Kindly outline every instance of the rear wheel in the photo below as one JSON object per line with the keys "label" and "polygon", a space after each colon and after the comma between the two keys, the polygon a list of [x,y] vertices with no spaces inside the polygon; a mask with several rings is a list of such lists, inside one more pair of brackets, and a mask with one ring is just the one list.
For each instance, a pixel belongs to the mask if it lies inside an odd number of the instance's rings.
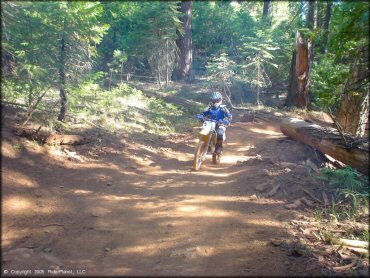
{"label": "rear wheel", "polygon": [[221,155],[220,153],[214,153],[213,152],[212,157],[213,164],[218,164],[220,163]]}
{"label": "rear wheel", "polygon": [[202,163],[205,157],[207,149],[207,146],[203,140],[200,140],[194,157],[193,167],[195,171],[197,171],[199,170]]}

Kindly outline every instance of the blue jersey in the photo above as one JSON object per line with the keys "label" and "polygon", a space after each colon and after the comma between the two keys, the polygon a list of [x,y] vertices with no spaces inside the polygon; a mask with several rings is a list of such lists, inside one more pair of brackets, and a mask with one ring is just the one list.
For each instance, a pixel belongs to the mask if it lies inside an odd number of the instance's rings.
{"label": "blue jersey", "polygon": [[207,108],[208,109],[201,114],[206,117],[210,117],[213,120],[219,121],[220,120],[226,120],[231,121],[232,117],[232,116],[229,111],[226,107],[225,105],[221,105],[217,108],[211,107],[211,106]]}

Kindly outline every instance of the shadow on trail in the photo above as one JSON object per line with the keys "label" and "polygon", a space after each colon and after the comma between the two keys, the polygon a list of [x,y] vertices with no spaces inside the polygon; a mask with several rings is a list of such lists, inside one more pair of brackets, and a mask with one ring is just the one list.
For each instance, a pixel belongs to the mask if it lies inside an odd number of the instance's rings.
{"label": "shadow on trail", "polygon": [[[121,153],[101,152],[95,161],[84,163],[64,162],[50,158],[43,153],[36,153],[23,149],[18,157],[3,157],[3,226],[6,232],[3,242],[3,252],[8,252],[16,248],[26,248],[32,250],[33,256],[19,260],[8,253],[4,258],[6,267],[37,267],[47,269],[52,265],[62,264],[65,269],[83,268],[92,275],[271,275],[274,268],[274,275],[306,275],[302,266],[307,264],[308,258],[288,256],[289,252],[269,243],[272,238],[293,238],[286,231],[278,216],[285,202],[277,195],[269,202],[254,194],[254,178],[261,167],[257,165],[241,167],[232,163],[212,166],[209,159],[201,172],[190,172],[194,144],[183,141],[167,142],[165,138],[157,137],[151,146],[152,140],[126,141],[121,145],[122,137],[112,135],[111,139]],[[243,149],[241,144],[249,144],[262,152],[265,144],[275,149],[277,137],[266,138],[266,134],[255,133],[251,142],[239,142],[235,138],[248,138],[241,127],[237,126],[229,133],[230,148],[226,145],[225,156],[250,156],[250,149]],[[53,250],[46,259],[43,250],[48,247]],[[20,180],[13,178],[20,174],[24,177]],[[288,212],[285,217],[292,217]]]}

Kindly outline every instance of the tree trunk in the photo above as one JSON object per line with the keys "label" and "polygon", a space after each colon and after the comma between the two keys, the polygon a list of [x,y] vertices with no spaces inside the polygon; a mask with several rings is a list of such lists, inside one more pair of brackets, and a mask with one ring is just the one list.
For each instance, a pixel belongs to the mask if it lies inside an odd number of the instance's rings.
{"label": "tree trunk", "polygon": [[166,40],[166,86],[168,86],[169,78],[169,62],[168,55],[169,57],[168,48],[168,40]]}
{"label": "tree trunk", "polygon": [[340,161],[357,169],[362,173],[368,175],[369,159],[368,140],[363,139],[359,140],[356,138],[346,135],[346,140],[352,146],[347,146],[344,142],[341,136],[337,130],[332,128],[324,127],[297,119],[293,118],[289,118],[282,121],[280,125],[280,128],[283,133],[288,136],[312,147]]}
{"label": "tree trunk", "polygon": [[172,78],[175,80],[183,80],[189,78],[191,73],[192,65],[192,29],[191,31],[192,23],[192,9],[193,1],[183,0],[181,3],[181,12],[184,14],[182,20],[183,26],[185,31],[184,36],[180,35],[180,38],[176,42],[177,45],[180,51],[179,63],[173,74]]}
{"label": "tree trunk", "polygon": [[109,84],[109,88],[108,88],[110,92],[111,88],[112,78],[113,73],[113,69],[110,69]]}
{"label": "tree trunk", "polygon": [[312,30],[315,28],[315,24],[317,27],[317,4],[316,0],[310,1],[308,1],[308,8],[306,16],[306,27]]}
{"label": "tree trunk", "polygon": [[160,62],[158,57],[157,64],[157,76],[160,89],[161,88],[162,88],[161,78],[160,67]]}
{"label": "tree trunk", "polygon": [[310,38],[305,43],[299,31],[296,31],[296,48],[293,54],[292,58],[292,62],[290,72],[290,80],[288,90],[288,94],[287,98],[286,105],[290,106],[292,105],[297,107],[306,109],[310,107],[310,102],[308,90],[309,90],[309,86],[311,66],[310,51],[311,47]]}
{"label": "tree trunk", "polygon": [[318,25],[318,5],[317,1],[314,1],[314,14],[313,29],[316,30]]}
{"label": "tree trunk", "polygon": [[327,4],[325,17],[324,26],[324,30],[322,46],[321,51],[323,54],[327,53],[327,49],[329,32],[330,24],[332,9],[332,4],[333,4],[330,0],[326,2],[328,3]]}
{"label": "tree trunk", "polygon": [[122,60],[121,65],[121,80],[120,82],[122,85],[123,81],[123,67],[124,63]]}
{"label": "tree trunk", "polygon": [[356,92],[351,91],[346,93],[345,93],[342,99],[340,107],[338,111],[336,119],[341,126],[344,131],[359,136],[365,136],[365,129],[369,119],[369,93],[363,94]]}
{"label": "tree trunk", "polygon": [[29,88],[28,103],[29,107],[31,107],[33,99],[33,93],[32,84],[30,80]]}
{"label": "tree trunk", "polygon": [[260,94],[260,61],[258,58],[257,63],[258,76],[257,91],[257,104],[258,108],[260,106],[260,102],[259,98]]}
{"label": "tree trunk", "polygon": [[60,92],[61,104],[61,109],[58,118],[59,121],[64,121],[67,110],[67,95],[65,75],[66,65],[66,48],[65,50],[66,44],[66,33],[65,35],[66,29],[66,21],[65,19],[64,26],[64,30],[63,30],[60,48],[60,58],[59,79]]}
{"label": "tree trunk", "polygon": [[[317,28],[317,1],[315,0],[313,1],[309,1],[308,4],[308,11],[306,17],[306,27],[310,29],[311,30],[316,30]],[[311,46],[310,51],[310,56],[311,64],[313,60],[315,55],[315,45],[314,42]]]}
{"label": "tree trunk", "polygon": [[271,27],[272,21],[272,17],[273,5],[272,0],[264,0],[263,14],[263,18],[265,19],[269,26],[270,25]]}
{"label": "tree trunk", "polygon": [[358,54],[351,66],[351,74],[345,87],[345,91],[342,97],[341,103],[336,115],[336,119],[344,131],[359,136],[364,136],[365,134],[366,125],[369,120],[369,89],[368,85],[369,79],[368,56],[368,48],[366,45],[358,48]]}

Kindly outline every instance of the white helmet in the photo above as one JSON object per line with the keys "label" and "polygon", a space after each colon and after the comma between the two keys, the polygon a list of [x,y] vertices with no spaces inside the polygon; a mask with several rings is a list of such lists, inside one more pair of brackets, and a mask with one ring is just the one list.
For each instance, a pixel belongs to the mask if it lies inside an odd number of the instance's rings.
{"label": "white helmet", "polygon": [[222,97],[221,93],[220,93],[216,91],[214,92],[212,92],[210,99],[210,103],[212,107],[218,108],[221,105],[222,101]]}

